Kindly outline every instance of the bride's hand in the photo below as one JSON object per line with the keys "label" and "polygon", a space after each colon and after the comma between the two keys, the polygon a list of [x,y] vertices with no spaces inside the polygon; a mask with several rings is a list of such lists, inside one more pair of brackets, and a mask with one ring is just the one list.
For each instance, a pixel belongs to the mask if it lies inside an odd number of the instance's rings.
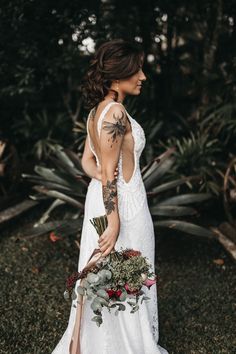
{"label": "bride's hand", "polygon": [[[101,166],[99,166],[101,165],[97,166],[97,170],[96,179],[98,179],[100,182],[102,179],[101,170]],[[117,179],[118,175],[118,166],[117,166],[114,172],[114,178]]]}
{"label": "bride's hand", "polygon": [[100,236],[98,241],[99,247],[102,252],[102,256],[105,257],[113,250],[117,240],[119,232],[119,229],[115,228],[113,228],[108,225],[107,227],[101,236]]}

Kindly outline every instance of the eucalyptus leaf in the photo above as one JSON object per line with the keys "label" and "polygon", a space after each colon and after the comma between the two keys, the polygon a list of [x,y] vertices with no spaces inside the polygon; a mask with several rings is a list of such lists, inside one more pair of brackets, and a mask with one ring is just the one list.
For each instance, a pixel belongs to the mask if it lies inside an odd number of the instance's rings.
{"label": "eucalyptus leaf", "polygon": [[88,273],[87,277],[87,281],[90,283],[95,283],[99,281],[99,276],[96,274],[92,273]]}
{"label": "eucalyptus leaf", "polygon": [[96,297],[92,302],[91,305],[92,310],[95,311],[100,310],[101,312],[102,307],[100,303],[97,299]]}
{"label": "eucalyptus leaf", "polygon": [[94,292],[93,291],[89,286],[86,291],[87,295],[87,296],[92,297],[94,296]]}
{"label": "eucalyptus leaf", "polygon": [[97,322],[95,323],[99,326],[102,324],[103,320],[102,321],[102,316],[98,315],[97,315],[95,316],[90,320]]}
{"label": "eucalyptus leaf", "polygon": [[127,297],[127,292],[122,292],[122,293],[119,298],[121,302],[122,301],[125,301]]}
{"label": "eucalyptus leaf", "polygon": [[103,297],[99,297],[98,296],[97,301],[99,301],[100,304],[106,306],[106,307],[109,306],[108,300],[107,302],[106,299],[102,298]]}
{"label": "eucalyptus leaf", "polygon": [[77,297],[77,295],[75,291],[74,292],[74,288],[72,291],[71,298],[73,300],[75,300]]}
{"label": "eucalyptus leaf", "polygon": [[104,271],[105,270],[102,270],[97,273],[100,278],[102,284],[103,283],[105,282],[107,278],[106,279],[106,275]]}
{"label": "eucalyptus leaf", "polygon": [[145,296],[144,295],[143,300],[147,300],[151,298],[147,296]]}
{"label": "eucalyptus leaf", "polygon": [[105,274],[108,280],[110,280],[112,276],[112,275],[111,271],[107,270],[105,270]]}
{"label": "eucalyptus leaf", "polygon": [[69,290],[66,290],[63,295],[64,295],[65,300],[69,300],[70,299],[70,295],[68,291]]}
{"label": "eucalyptus leaf", "polygon": [[137,306],[134,306],[132,310],[131,309],[130,313],[136,313],[134,312],[138,311],[139,307],[139,305],[135,305]]}
{"label": "eucalyptus leaf", "polygon": [[87,289],[90,289],[90,283],[85,279],[83,279],[83,287]]}
{"label": "eucalyptus leaf", "polygon": [[143,296],[141,300],[141,304],[144,302],[142,301],[148,300],[151,298],[147,296]]}
{"label": "eucalyptus leaf", "polygon": [[77,291],[80,295],[84,295],[85,293],[85,289],[81,286],[80,285],[77,287]]}
{"label": "eucalyptus leaf", "polygon": [[97,296],[99,296],[107,300],[109,300],[109,296],[107,292],[105,290],[101,289],[100,288],[97,292]]}
{"label": "eucalyptus leaf", "polygon": [[126,308],[124,304],[118,304],[119,308],[119,311],[125,311]]}

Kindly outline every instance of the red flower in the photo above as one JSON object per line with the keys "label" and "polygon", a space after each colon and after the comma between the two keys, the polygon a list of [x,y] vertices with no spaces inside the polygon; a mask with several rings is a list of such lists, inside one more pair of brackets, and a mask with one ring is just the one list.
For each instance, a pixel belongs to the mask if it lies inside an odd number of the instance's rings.
{"label": "red flower", "polygon": [[58,236],[53,232],[51,232],[49,237],[52,242],[55,242],[61,239],[62,238]]}
{"label": "red flower", "polygon": [[120,296],[122,293],[123,292],[119,289],[120,290],[106,289],[107,294],[108,292],[109,298],[116,297],[120,297]]}
{"label": "red flower", "polygon": [[112,289],[106,289],[107,294],[108,292],[109,298],[113,297],[116,293],[117,292]]}
{"label": "red flower", "polygon": [[125,249],[127,250],[123,251],[123,256],[126,258],[130,258],[136,256],[140,256],[141,254],[141,252],[136,250],[130,249]]}
{"label": "red flower", "polygon": [[116,296],[119,297],[121,297],[119,296],[123,293],[122,292],[121,290],[117,290],[116,292]]}

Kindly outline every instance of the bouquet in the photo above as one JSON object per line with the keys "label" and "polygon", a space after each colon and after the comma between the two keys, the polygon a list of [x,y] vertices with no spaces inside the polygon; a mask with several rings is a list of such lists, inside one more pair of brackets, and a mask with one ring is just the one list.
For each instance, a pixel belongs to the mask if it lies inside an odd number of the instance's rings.
{"label": "bouquet", "polygon": [[[118,315],[119,311],[125,311],[127,303],[131,308],[131,313],[136,312],[139,308],[139,299],[141,305],[142,302],[150,299],[141,288],[145,286],[150,290],[151,286],[156,283],[157,276],[152,272],[150,263],[146,257],[142,256],[141,251],[130,249],[121,249],[121,251],[113,250],[107,257],[101,257],[101,249],[95,249],[92,254],[85,268],[80,272],[75,272],[67,279],[66,286],[66,290],[64,294],[65,299],[78,299],[74,287],[75,283],[80,279],[80,284],[77,288],[78,296],[80,298],[77,302],[82,306],[83,297],[92,302],[90,305],[95,315],[92,319],[99,327],[102,323],[102,310],[105,305],[110,313],[112,308],[115,308],[115,315]],[[106,215],[98,217],[89,220],[95,228],[100,237],[107,226],[107,217]]]}

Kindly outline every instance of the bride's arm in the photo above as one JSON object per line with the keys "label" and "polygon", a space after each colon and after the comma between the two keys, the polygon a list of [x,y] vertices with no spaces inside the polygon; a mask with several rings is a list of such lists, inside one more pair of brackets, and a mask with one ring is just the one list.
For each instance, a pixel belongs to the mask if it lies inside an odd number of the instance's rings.
{"label": "bride's arm", "polygon": [[[101,172],[101,167],[99,166],[97,166],[96,162],[95,157],[90,148],[88,140],[88,134],[85,141],[84,153],[83,151],[83,153],[81,161],[81,164],[84,171],[90,178],[95,178],[100,181],[101,181],[102,177]],[[118,167],[117,167],[114,173],[114,177],[117,178],[118,172]]]}
{"label": "bride's arm", "polygon": [[117,237],[119,233],[120,223],[118,208],[117,188],[116,181],[114,177],[114,172],[119,160],[120,152],[123,140],[126,130],[127,119],[126,112],[123,106],[118,104],[110,107],[103,120],[100,137],[102,176],[102,185],[103,199],[108,221],[108,227],[99,239],[99,244],[104,256],[110,253],[115,244]]}

